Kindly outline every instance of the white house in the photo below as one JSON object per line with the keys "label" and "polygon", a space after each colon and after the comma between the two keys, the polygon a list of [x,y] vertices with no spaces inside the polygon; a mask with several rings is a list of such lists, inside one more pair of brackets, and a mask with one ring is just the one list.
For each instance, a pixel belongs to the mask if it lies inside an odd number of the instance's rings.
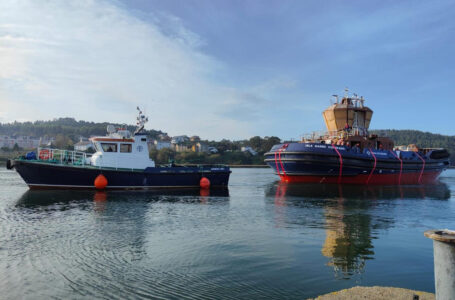
{"label": "white house", "polygon": [[241,151],[245,153],[249,153],[254,156],[258,154],[255,150],[248,146],[246,147],[241,147]]}
{"label": "white house", "polygon": [[77,151],[86,151],[91,148],[94,149],[94,146],[92,142],[82,137],[81,137],[79,142],[74,145],[74,149]]}
{"label": "white house", "polygon": [[187,142],[191,139],[188,136],[184,135],[180,136],[176,136],[172,137],[171,143],[174,144],[180,144],[186,142]]}
{"label": "white house", "polygon": [[153,140],[150,144],[151,148],[153,148],[157,150],[165,149],[167,148],[171,148],[171,142],[167,141],[165,141]]}

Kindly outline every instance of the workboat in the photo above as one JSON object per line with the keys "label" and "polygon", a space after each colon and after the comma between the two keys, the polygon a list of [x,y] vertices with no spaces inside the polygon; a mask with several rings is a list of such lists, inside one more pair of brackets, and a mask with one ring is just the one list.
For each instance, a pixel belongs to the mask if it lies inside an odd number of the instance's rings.
{"label": "workboat", "polygon": [[38,148],[37,152],[30,152],[23,156],[7,161],[7,168],[16,170],[30,188],[48,188],[121,189],[181,188],[207,187],[227,187],[231,171],[228,166],[214,165],[179,166],[172,163],[165,166],[157,166],[153,160],[149,158],[148,143],[147,136],[144,131],[144,125],[148,120],[138,107],[139,115],[137,119],[137,128],[133,134],[125,128],[115,128],[112,124],[107,127],[108,136],[97,136],[90,139],[95,148],[96,152],[92,154],[83,152],[46,148]]}
{"label": "workboat", "polygon": [[305,135],[300,142],[285,143],[274,145],[269,152],[265,153],[265,161],[280,177],[283,182],[298,182],[319,183],[396,185],[405,184],[422,184],[433,183],[441,173],[450,166],[449,155],[446,149],[436,148],[418,148],[415,144],[396,147],[390,138],[368,133],[373,111],[365,105],[365,99],[356,95],[350,96],[347,90],[345,94],[341,99],[335,94],[331,104],[323,113],[324,120],[327,128],[327,132]]}

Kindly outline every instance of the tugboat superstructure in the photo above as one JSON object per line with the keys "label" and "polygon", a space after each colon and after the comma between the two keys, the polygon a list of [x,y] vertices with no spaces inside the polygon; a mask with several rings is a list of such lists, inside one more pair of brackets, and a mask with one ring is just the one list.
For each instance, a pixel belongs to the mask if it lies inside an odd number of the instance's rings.
{"label": "tugboat superstructure", "polygon": [[387,137],[382,137],[372,134],[368,131],[373,111],[365,105],[365,99],[356,95],[349,97],[347,89],[345,95],[340,101],[337,95],[332,96],[336,99],[323,113],[324,120],[328,131],[324,133],[314,133],[303,137],[301,143],[291,143],[274,145],[270,151],[265,154],[265,162],[277,172],[283,182],[307,182],[359,184],[382,184],[386,185],[405,184],[421,184],[434,182],[441,172],[449,166],[449,153],[444,149],[429,148],[421,149],[414,145],[406,147],[395,147],[393,141]]}

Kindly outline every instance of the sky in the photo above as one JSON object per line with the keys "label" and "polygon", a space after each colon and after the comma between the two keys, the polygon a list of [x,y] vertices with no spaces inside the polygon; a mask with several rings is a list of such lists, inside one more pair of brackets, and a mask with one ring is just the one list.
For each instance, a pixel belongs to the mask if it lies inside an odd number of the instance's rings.
{"label": "sky", "polygon": [[330,104],[331,94],[342,95],[345,88],[366,98],[366,104],[374,110],[371,129],[413,129],[455,136],[453,89],[455,85],[455,1],[361,1],[213,0],[127,0],[123,1],[61,0],[0,0],[0,122],[47,120],[66,116],[94,122],[135,123],[136,106],[140,106],[150,118],[146,128],[161,130],[171,135],[198,135],[204,139],[242,139],[254,136],[277,136],[283,139],[298,139],[303,134],[325,129],[321,113]]}

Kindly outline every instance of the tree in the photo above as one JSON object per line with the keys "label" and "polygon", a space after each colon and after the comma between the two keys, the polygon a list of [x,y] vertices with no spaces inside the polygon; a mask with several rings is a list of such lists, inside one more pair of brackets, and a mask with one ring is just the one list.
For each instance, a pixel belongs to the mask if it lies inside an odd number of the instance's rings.
{"label": "tree", "polygon": [[65,149],[73,147],[73,141],[69,138],[68,137],[63,135],[64,134],[57,134],[54,144],[55,146],[56,147],[60,149]]}
{"label": "tree", "polygon": [[22,149],[17,145],[19,144],[15,143],[12,149],[12,150],[18,152],[16,151],[21,151]]}
{"label": "tree", "polygon": [[262,140],[260,136],[255,136],[249,139],[250,146],[255,150],[258,151],[260,151],[262,143]]}

